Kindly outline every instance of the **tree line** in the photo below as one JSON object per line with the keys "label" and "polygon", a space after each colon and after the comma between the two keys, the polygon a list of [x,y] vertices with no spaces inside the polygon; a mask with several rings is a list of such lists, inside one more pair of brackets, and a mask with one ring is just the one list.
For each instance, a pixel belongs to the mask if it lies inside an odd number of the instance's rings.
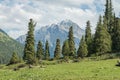
{"label": "tree line", "polygon": [[[103,16],[100,15],[99,18],[98,22],[97,22],[95,34],[92,34],[91,31],[91,26],[90,21],[87,21],[86,24],[85,35],[83,35],[81,39],[79,44],[79,48],[77,50],[75,47],[74,37],[73,28],[75,28],[71,26],[69,29],[68,35],[68,39],[65,40],[62,46],[62,49],[60,43],[60,39],[57,39],[56,42],[56,46],[54,52],[54,59],[60,59],[62,57],[67,60],[68,59],[73,59],[77,57],[78,58],[91,57],[89,56],[94,55],[99,56],[107,53],[111,54],[112,53],[119,52],[120,50],[120,19],[117,17],[115,15],[114,10],[113,12],[112,1],[110,0],[106,0],[105,11]],[[23,59],[27,64],[33,64],[37,62],[35,61],[39,61],[43,59],[48,60],[50,59],[49,43],[47,39],[45,45],[45,49],[44,50],[43,45],[41,41],[39,41],[37,47],[37,51],[35,51],[34,38],[34,29],[36,25],[36,24],[31,18],[30,21],[28,24],[28,31],[25,43]]]}

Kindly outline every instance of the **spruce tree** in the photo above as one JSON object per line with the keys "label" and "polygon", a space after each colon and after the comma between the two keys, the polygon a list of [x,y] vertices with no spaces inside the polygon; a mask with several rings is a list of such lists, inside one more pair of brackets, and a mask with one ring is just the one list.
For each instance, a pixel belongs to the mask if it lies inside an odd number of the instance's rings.
{"label": "spruce tree", "polygon": [[35,61],[35,53],[34,40],[34,27],[36,26],[36,22],[35,24],[34,22],[31,18],[30,21],[28,24],[28,31],[25,43],[24,52],[24,57],[23,55],[24,62],[25,60],[27,64],[33,64]]}
{"label": "spruce tree", "polygon": [[43,46],[41,41],[39,41],[37,47],[36,57],[38,60],[42,60],[43,59],[44,51]]}
{"label": "spruce tree", "polygon": [[110,0],[106,0],[105,11],[105,15],[104,15],[106,19],[107,25],[107,29],[111,36],[113,27],[112,25],[114,21],[113,22],[114,18],[113,12],[112,1]]}
{"label": "spruce tree", "polygon": [[88,47],[88,55],[89,57],[92,51],[92,39],[91,28],[90,21],[87,21],[87,26],[85,32],[85,41]]}
{"label": "spruce tree", "polygon": [[107,25],[104,23],[102,25],[102,19],[100,15],[99,21],[97,25],[97,28],[95,33],[94,42],[94,50],[97,55],[101,55],[107,52],[110,52],[111,50],[111,37],[106,28]]}
{"label": "spruce tree", "polygon": [[95,53],[100,52],[97,50],[99,47],[99,43],[100,39],[99,41],[100,35],[99,37],[100,31],[100,29],[102,25],[102,22],[101,17],[102,19],[101,15],[100,15],[98,23],[97,22],[96,32],[95,32],[93,44],[94,52]]}
{"label": "spruce tree", "polygon": [[72,25],[69,29],[68,41],[69,45],[69,51],[70,49],[69,53],[70,51],[69,55],[70,57],[74,57],[76,53],[75,49],[75,45],[73,33],[73,29]]}
{"label": "spruce tree", "polygon": [[110,7],[109,0],[106,0],[105,11],[105,16],[108,21],[109,19],[109,10],[110,12],[109,7]]}
{"label": "spruce tree", "polygon": [[20,62],[20,60],[17,54],[18,53],[13,52],[12,56],[10,60],[9,64],[15,64]]}
{"label": "spruce tree", "polygon": [[48,40],[46,40],[45,49],[45,60],[49,60],[50,58],[50,53],[49,48],[49,44]]}
{"label": "spruce tree", "polygon": [[61,52],[60,43],[60,39],[57,39],[56,41],[56,45],[54,53],[54,57],[55,59],[59,59],[60,57]]}
{"label": "spruce tree", "polygon": [[65,40],[62,47],[62,53],[64,58],[66,59],[67,58],[68,60],[69,56],[69,45],[68,40]]}
{"label": "spruce tree", "polygon": [[113,52],[120,52],[120,19],[119,18],[115,18],[114,27],[113,31],[114,33],[112,39],[113,40],[112,45]]}
{"label": "spruce tree", "polygon": [[77,53],[77,56],[83,58],[88,55],[87,45],[83,36],[82,36],[79,46]]}

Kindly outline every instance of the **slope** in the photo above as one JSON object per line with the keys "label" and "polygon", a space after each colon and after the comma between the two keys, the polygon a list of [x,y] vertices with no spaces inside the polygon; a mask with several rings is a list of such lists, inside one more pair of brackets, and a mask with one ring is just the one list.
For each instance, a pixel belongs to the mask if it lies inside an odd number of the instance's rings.
{"label": "slope", "polygon": [[11,58],[13,51],[17,52],[20,57],[22,56],[23,46],[23,45],[18,42],[10,37],[1,29],[0,30],[0,63],[8,63],[10,58]]}

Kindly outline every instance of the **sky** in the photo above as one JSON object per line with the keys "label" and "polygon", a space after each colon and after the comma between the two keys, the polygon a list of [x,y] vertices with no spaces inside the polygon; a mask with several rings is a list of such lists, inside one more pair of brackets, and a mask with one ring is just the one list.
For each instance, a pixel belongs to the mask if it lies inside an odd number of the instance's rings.
{"label": "sky", "polygon": [[[60,21],[68,19],[71,20],[76,23],[83,29],[85,29],[87,20],[90,20],[93,32],[97,24],[98,18],[100,14],[103,15],[104,13],[105,4],[105,0],[0,0],[0,28],[4,30],[9,36],[15,39],[21,35],[23,35],[27,33],[29,19],[32,18],[36,23],[37,21],[36,30],[42,27],[42,26],[49,25],[53,23],[59,23]],[[115,13],[116,13],[116,16],[120,17],[120,0],[112,0]]]}

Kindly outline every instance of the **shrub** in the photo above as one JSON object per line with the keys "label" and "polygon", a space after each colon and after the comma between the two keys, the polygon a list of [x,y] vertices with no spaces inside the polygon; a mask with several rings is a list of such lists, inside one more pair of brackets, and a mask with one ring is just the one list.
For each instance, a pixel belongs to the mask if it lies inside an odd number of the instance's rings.
{"label": "shrub", "polygon": [[77,62],[81,62],[80,61],[79,59],[75,59],[74,58],[73,63]]}
{"label": "shrub", "polygon": [[16,67],[18,68],[22,68],[26,67],[26,64],[21,64]]}

